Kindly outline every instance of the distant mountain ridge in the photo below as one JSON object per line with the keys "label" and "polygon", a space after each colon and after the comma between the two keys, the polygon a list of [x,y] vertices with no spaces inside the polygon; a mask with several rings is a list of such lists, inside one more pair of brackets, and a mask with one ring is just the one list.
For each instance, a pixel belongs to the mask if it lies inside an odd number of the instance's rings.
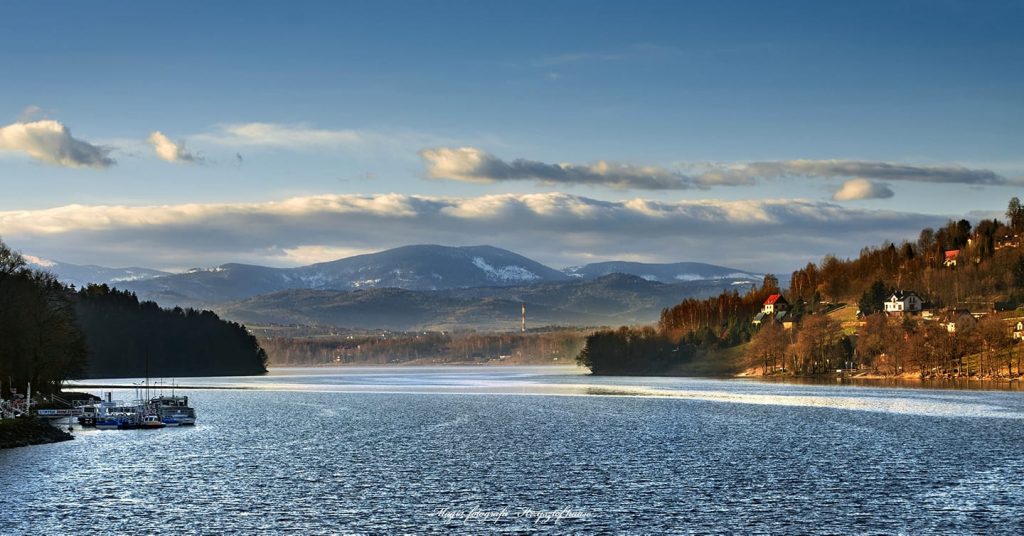
{"label": "distant mountain ridge", "polygon": [[710,264],[690,262],[667,263],[663,264],[620,261],[607,261],[566,268],[562,271],[568,275],[585,279],[594,279],[616,273],[634,275],[648,280],[669,284],[683,282],[716,279],[748,279],[753,282],[762,280],[765,274],[757,274]]}
{"label": "distant mountain ridge", "polygon": [[63,263],[42,263],[36,266],[54,271],[59,278],[83,286],[87,276],[136,294],[140,300],[152,300],[166,307],[175,306],[213,308],[232,320],[261,323],[320,323],[348,327],[404,329],[467,327],[477,329],[505,328],[517,322],[521,303],[527,303],[531,323],[577,325],[632,324],[656,321],[661,310],[689,297],[707,297],[733,288],[741,292],[761,282],[763,275],[702,263],[651,264],[634,262],[610,261],[557,270],[513,252],[490,246],[451,247],[435,245],[415,245],[294,268],[276,268],[234,263],[176,274],[143,269],[108,269],[88,267],[91,271],[72,271]]}
{"label": "distant mountain ridge", "polygon": [[347,290],[389,288],[418,291],[443,290],[478,287],[496,287],[569,280],[567,275],[516,253],[490,246],[453,247],[433,245],[414,245],[295,268],[275,268],[238,264],[226,264],[213,269],[201,270],[126,284],[125,288],[135,291],[141,296],[163,303],[186,304],[212,304],[238,300],[258,295],[294,289],[317,290]]}

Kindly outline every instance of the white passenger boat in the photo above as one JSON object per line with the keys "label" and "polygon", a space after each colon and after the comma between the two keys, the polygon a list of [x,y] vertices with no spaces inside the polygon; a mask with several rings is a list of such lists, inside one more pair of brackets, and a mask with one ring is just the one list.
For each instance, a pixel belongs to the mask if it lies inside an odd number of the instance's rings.
{"label": "white passenger boat", "polygon": [[189,406],[187,396],[161,396],[150,399],[150,404],[155,410],[159,416],[160,420],[167,425],[174,425],[185,426],[194,425],[196,420],[196,414],[194,409]]}

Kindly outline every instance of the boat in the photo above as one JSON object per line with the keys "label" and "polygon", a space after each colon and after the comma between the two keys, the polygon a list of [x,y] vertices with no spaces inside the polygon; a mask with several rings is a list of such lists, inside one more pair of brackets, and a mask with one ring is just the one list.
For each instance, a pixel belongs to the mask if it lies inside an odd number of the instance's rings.
{"label": "boat", "polygon": [[114,430],[118,429],[119,419],[114,415],[102,415],[94,418],[94,426],[100,430]]}
{"label": "boat", "polygon": [[188,396],[159,396],[150,399],[148,403],[136,402],[129,404],[113,401],[109,392],[106,400],[83,408],[83,414],[78,421],[85,426],[93,426],[101,430],[159,429],[169,426],[187,426],[194,425],[196,420],[195,410],[189,406]]}
{"label": "boat", "polygon": [[126,411],[114,415],[118,420],[117,430],[132,430],[141,428],[142,420],[142,414],[136,410],[140,408],[122,408],[126,410]]}
{"label": "boat", "polygon": [[138,408],[119,401],[112,401],[108,392],[107,400],[83,408],[83,414],[78,421],[84,426],[93,426],[100,430],[125,429],[132,429],[139,420]]}
{"label": "boat", "polygon": [[110,412],[95,417],[95,427],[100,430],[122,430],[135,429],[139,428],[141,421],[137,413],[129,412]]}
{"label": "boat", "polygon": [[196,418],[195,409],[189,406],[188,396],[159,396],[151,399],[150,404],[155,410],[161,422],[168,425],[189,426],[195,424]]}
{"label": "boat", "polygon": [[159,415],[154,414],[144,416],[141,422],[138,427],[140,429],[156,429],[163,428],[167,425],[161,421]]}

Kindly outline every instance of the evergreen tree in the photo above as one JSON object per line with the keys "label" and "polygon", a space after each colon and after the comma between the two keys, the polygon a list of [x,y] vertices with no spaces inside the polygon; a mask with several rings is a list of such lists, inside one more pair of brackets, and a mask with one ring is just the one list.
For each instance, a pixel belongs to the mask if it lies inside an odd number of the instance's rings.
{"label": "evergreen tree", "polygon": [[86,357],[84,336],[78,325],[68,290],[50,274],[29,270],[23,258],[0,241],[0,392],[6,396],[12,388],[23,390],[30,381],[35,392],[50,393],[58,391],[65,380],[80,376],[84,369]]}
{"label": "evergreen tree", "polygon": [[1024,231],[1024,207],[1022,207],[1021,202],[1018,197],[1012,197],[1009,202],[1006,214],[1007,220],[1007,224],[1015,234]]}

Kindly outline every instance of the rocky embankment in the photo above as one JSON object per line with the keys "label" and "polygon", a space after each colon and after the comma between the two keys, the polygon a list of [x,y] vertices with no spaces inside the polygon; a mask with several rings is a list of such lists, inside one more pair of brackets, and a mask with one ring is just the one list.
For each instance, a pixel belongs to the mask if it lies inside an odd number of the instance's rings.
{"label": "rocky embankment", "polygon": [[0,449],[59,442],[73,439],[72,435],[51,425],[45,421],[37,419],[21,418],[17,419],[8,419],[0,420]]}

